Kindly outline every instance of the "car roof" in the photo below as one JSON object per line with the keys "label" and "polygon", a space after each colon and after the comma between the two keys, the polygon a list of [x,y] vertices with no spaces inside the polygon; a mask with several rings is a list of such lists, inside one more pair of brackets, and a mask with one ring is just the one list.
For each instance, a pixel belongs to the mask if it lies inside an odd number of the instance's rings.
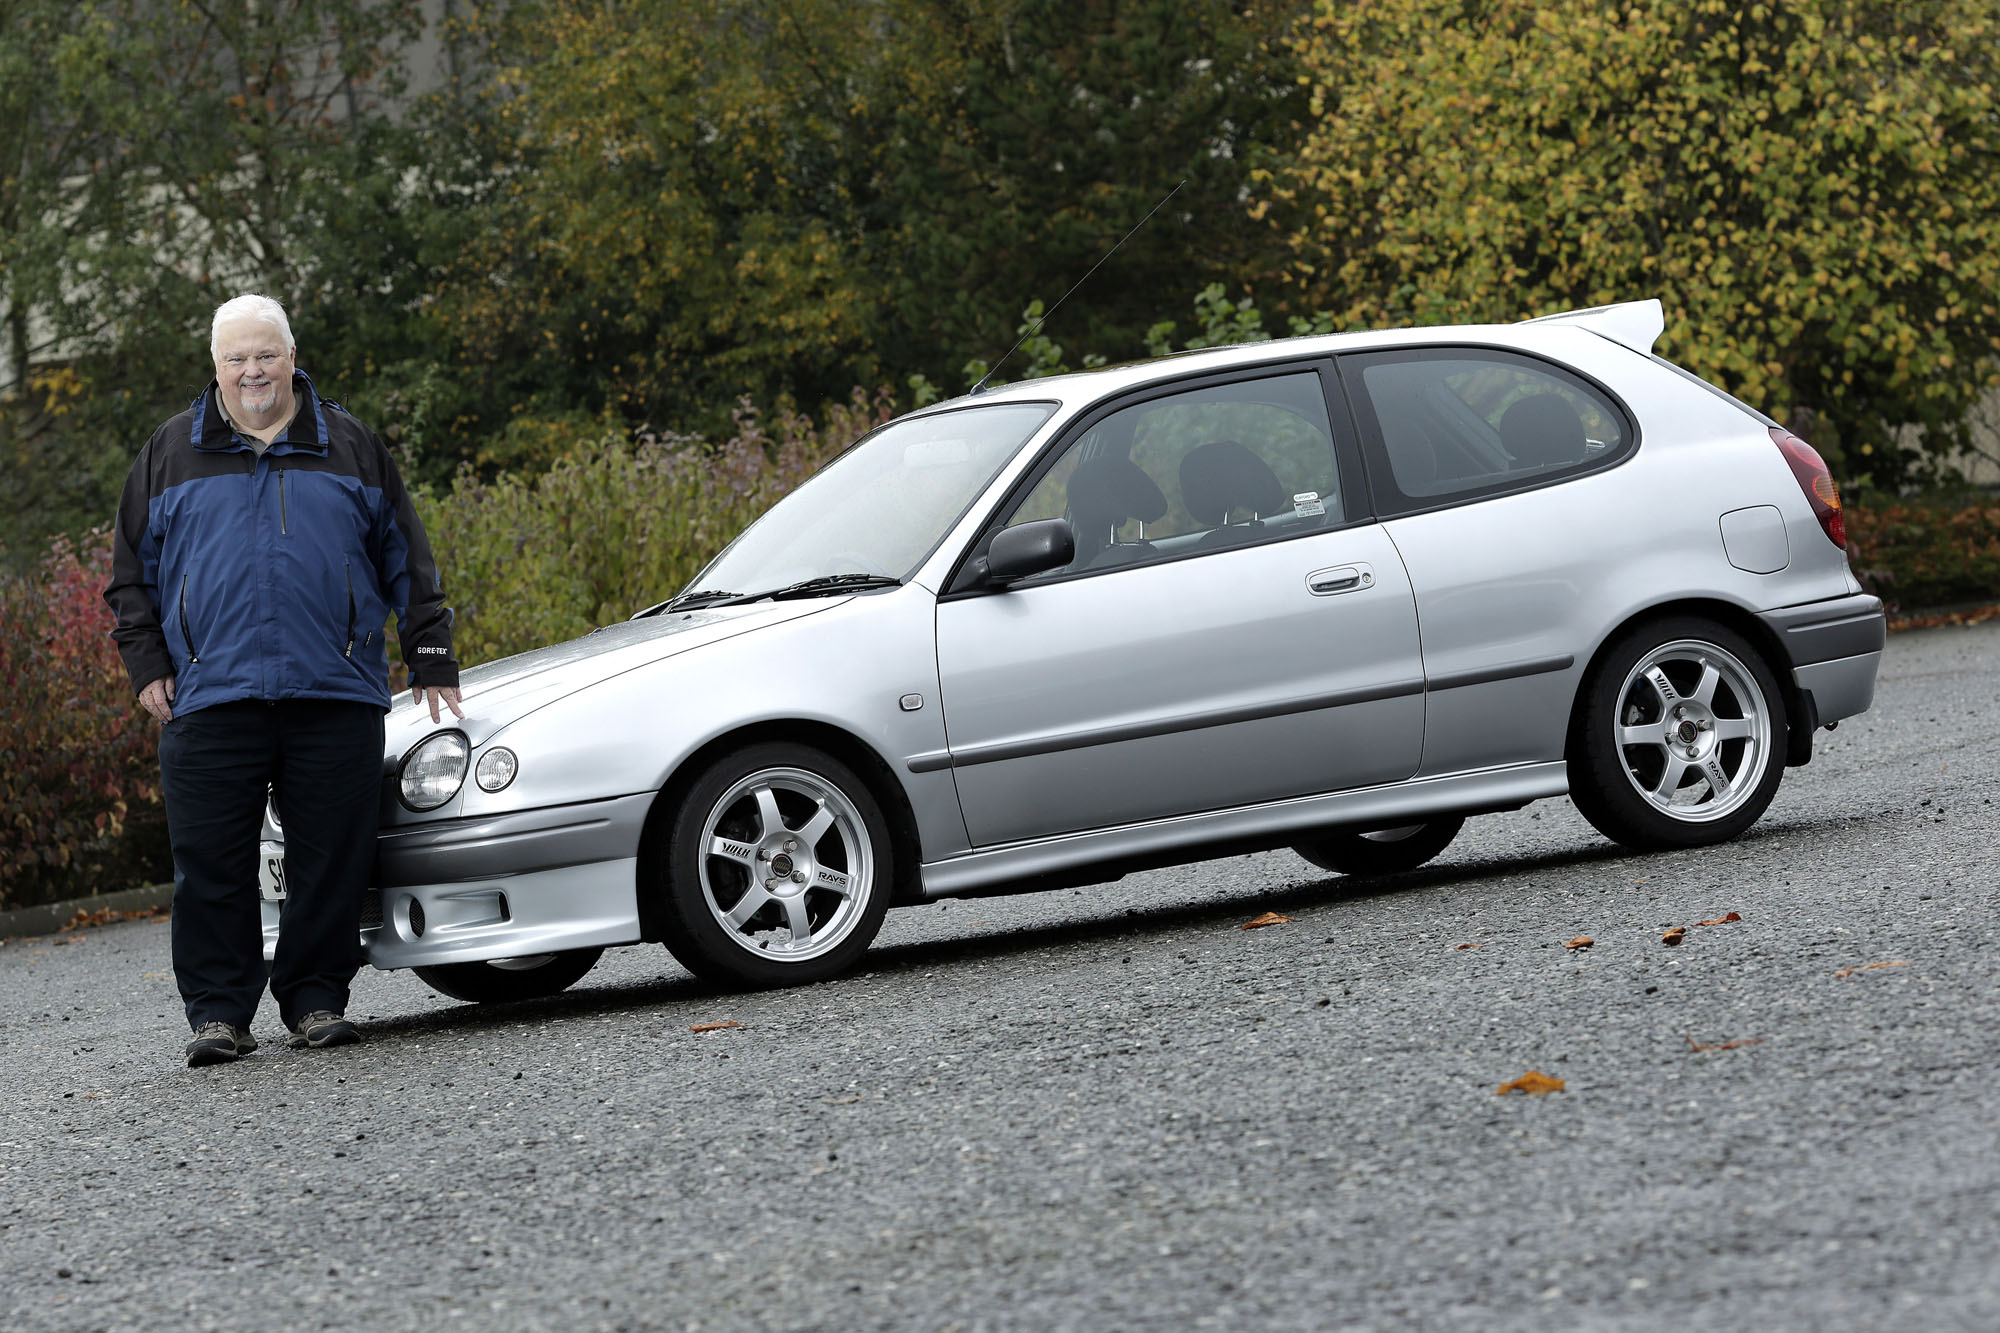
{"label": "car roof", "polygon": [[1651,299],[1549,314],[1518,323],[1421,326],[1301,336],[1174,353],[1110,367],[1019,381],[936,403],[929,411],[999,402],[1095,399],[1109,393],[1186,375],[1291,359],[1415,345],[1470,343],[1532,349],[1563,339],[1548,336],[1556,328],[1583,329],[1646,355],[1665,324],[1661,301]]}

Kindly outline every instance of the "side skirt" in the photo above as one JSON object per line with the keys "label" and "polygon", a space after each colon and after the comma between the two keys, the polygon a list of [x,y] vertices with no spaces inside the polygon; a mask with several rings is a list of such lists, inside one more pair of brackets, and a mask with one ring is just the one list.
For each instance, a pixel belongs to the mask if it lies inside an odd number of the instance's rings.
{"label": "side skirt", "polygon": [[1239,851],[1287,845],[1298,838],[1339,827],[1382,828],[1432,817],[1509,809],[1568,792],[1566,764],[1552,761],[1460,773],[1070,834],[983,849],[921,866],[925,899],[1025,892],[1114,878],[1127,871],[1186,862]]}

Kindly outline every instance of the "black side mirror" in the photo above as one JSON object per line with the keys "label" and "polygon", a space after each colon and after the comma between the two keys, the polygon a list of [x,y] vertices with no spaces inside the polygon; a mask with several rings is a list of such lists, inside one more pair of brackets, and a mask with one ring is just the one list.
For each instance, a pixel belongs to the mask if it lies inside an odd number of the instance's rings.
{"label": "black side mirror", "polygon": [[989,586],[1006,584],[1069,564],[1075,559],[1075,541],[1070,525],[1065,519],[1057,518],[1022,524],[1004,529],[992,538],[986,557],[985,580]]}

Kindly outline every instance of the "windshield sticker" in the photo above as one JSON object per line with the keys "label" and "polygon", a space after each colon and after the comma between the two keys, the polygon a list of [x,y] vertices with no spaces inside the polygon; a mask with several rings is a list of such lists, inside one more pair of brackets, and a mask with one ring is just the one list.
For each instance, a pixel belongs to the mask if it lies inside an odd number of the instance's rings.
{"label": "windshield sticker", "polygon": [[1293,495],[1292,500],[1296,514],[1301,517],[1322,516],[1326,511],[1317,491],[1310,491]]}

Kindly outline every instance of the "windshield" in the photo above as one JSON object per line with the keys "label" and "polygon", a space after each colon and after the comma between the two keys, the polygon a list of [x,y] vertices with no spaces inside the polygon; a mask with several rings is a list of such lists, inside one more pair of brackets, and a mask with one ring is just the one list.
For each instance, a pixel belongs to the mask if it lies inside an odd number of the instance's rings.
{"label": "windshield", "polygon": [[755,593],[837,575],[862,574],[900,582],[910,577],[1008,460],[1056,409],[1050,403],[1012,403],[975,407],[893,422],[861,441],[767,511],[689,585],[689,591]]}

